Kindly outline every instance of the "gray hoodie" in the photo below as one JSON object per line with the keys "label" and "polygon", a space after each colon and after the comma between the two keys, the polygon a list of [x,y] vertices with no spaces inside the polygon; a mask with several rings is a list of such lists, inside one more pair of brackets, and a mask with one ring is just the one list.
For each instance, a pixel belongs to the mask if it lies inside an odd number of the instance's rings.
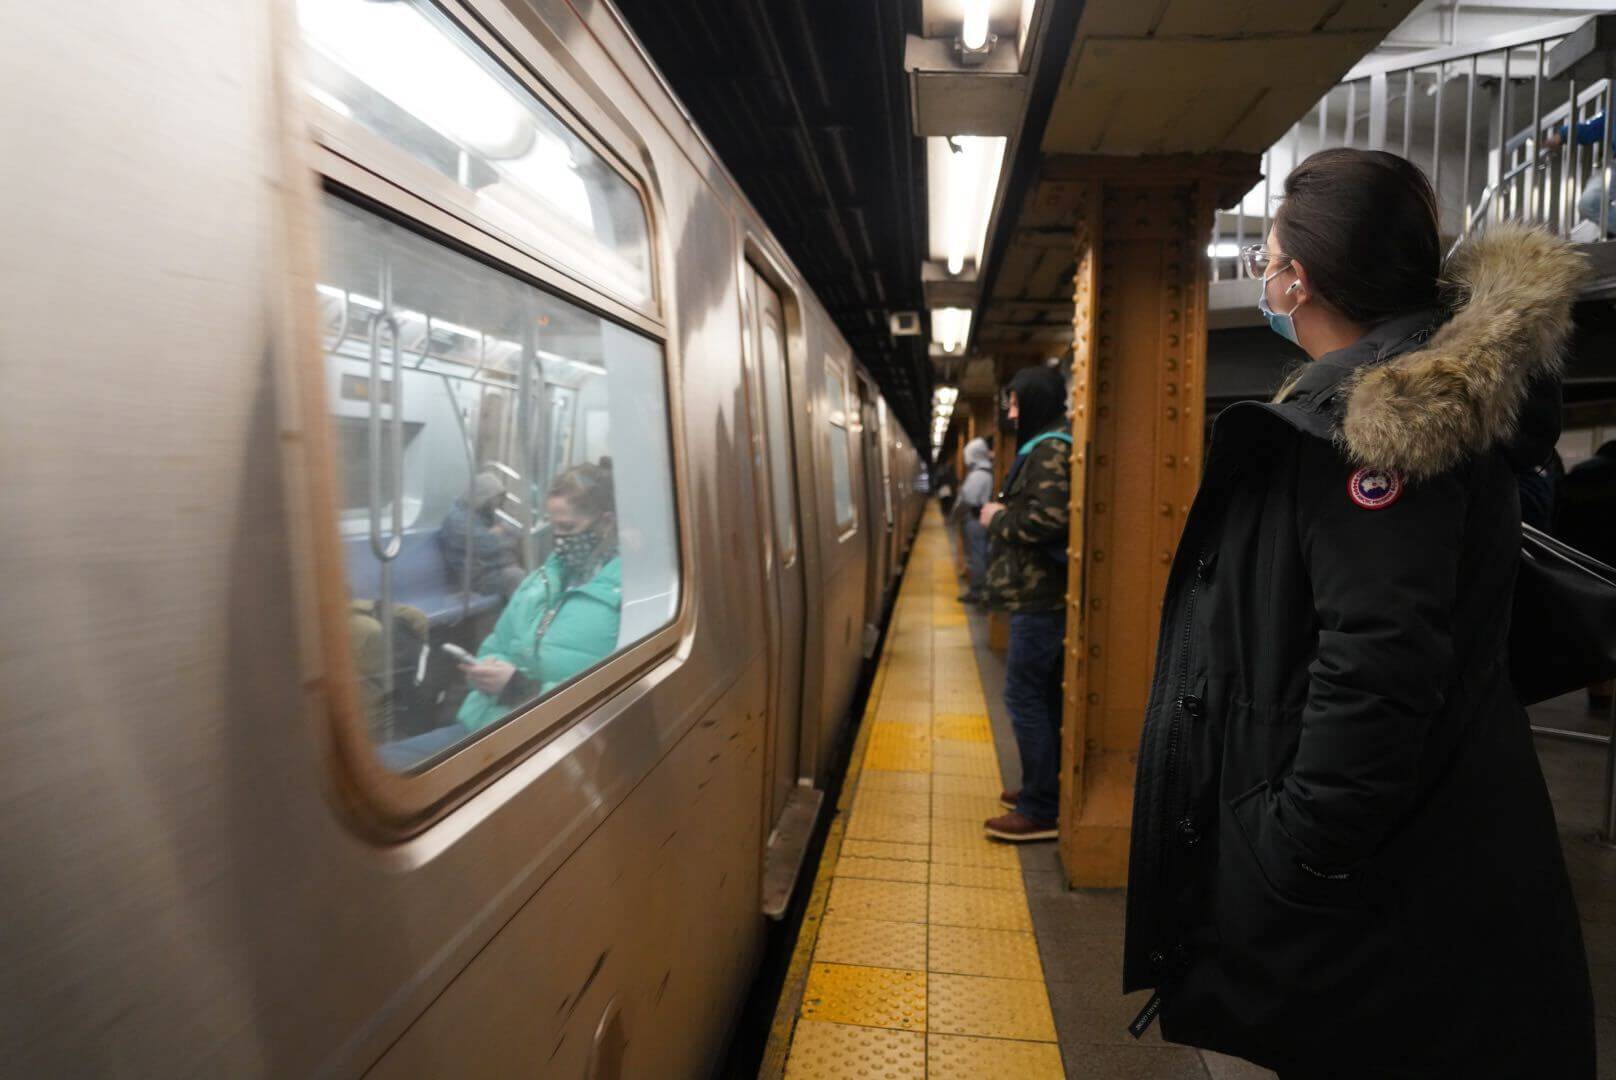
{"label": "gray hoodie", "polygon": [[958,502],[974,512],[991,500],[993,488],[992,454],[984,438],[974,438],[965,445],[963,454],[967,472],[958,494]]}

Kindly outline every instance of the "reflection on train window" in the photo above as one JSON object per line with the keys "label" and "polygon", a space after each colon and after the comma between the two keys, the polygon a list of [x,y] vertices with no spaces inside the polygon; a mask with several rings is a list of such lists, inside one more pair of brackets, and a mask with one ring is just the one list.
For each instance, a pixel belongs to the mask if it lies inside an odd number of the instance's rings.
{"label": "reflection on train window", "polygon": [[503,721],[666,624],[676,612],[679,585],[668,414],[661,349],[656,343],[330,195],[324,198],[324,257],[318,290],[323,323],[327,394],[344,488],[340,502],[350,626],[361,705],[379,756],[392,769],[409,770]]}
{"label": "reflection on train window", "polygon": [[307,51],[305,62],[311,96],[329,110],[391,142],[458,186],[466,207],[495,226],[551,252],[559,244],[581,256],[583,271],[632,301],[646,302],[652,293],[645,211],[632,185],[427,0],[299,0],[299,16]]}
{"label": "reflection on train window", "polygon": [[853,499],[850,465],[849,436],[846,409],[846,399],[843,379],[834,365],[826,361],[826,405],[830,439],[832,477],[836,523],[844,531],[855,525],[856,515]]}

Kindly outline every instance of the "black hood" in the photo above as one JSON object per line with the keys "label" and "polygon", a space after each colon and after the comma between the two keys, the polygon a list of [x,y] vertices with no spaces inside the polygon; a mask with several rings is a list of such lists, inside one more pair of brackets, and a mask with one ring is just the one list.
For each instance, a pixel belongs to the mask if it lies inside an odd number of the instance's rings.
{"label": "black hood", "polygon": [[1040,365],[1023,369],[1012,377],[1008,389],[1016,396],[1019,414],[1016,423],[1017,448],[1025,445],[1032,438],[1047,431],[1066,426],[1066,387],[1062,375],[1053,368]]}

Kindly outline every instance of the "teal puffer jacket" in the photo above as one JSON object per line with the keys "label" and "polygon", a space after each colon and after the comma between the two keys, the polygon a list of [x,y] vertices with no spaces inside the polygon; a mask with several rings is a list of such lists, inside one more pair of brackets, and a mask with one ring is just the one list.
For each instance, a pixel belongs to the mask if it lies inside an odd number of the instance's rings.
{"label": "teal puffer jacket", "polygon": [[[540,569],[530,574],[515,591],[492,632],[479,648],[478,659],[501,659],[514,665],[519,675],[535,685],[540,696],[611,654],[617,646],[621,604],[621,559],[615,556],[604,564],[589,581],[569,589],[560,587],[564,576],[553,554]],[[469,693],[457,714],[458,721],[471,731],[479,730],[509,714],[514,706],[476,690]],[[552,608],[558,609],[541,641],[536,635],[541,623]]]}

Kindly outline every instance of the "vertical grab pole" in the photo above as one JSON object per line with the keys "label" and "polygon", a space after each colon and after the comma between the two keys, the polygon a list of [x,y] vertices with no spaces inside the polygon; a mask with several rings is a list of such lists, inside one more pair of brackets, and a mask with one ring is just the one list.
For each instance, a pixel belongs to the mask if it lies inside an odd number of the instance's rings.
{"label": "vertical grab pole", "polygon": [[1354,144],[1355,135],[1357,87],[1356,80],[1347,83],[1347,95],[1346,112],[1344,124],[1344,147],[1351,148]]}
{"label": "vertical grab pole", "polygon": [[1580,163],[1576,158],[1577,91],[1576,78],[1568,79],[1568,108],[1566,122],[1566,134],[1561,144],[1560,231],[1561,236],[1568,235],[1575,224],[1575,212],[1577,168]]}
{"label": "vertical grab pole", "polygon": [[[1540,40],[1535,45],[1535,65],[1532,104],[1532,122],[1530,140],[1528,145],[1530,166],[1527,170],[1529,194],[1529,217],[1534,225],[1547,216],[1548,173],[1546,163],[1540,163],[1541,147],[1542,100],[1541,96],[1545,59],[1544,41]],[[1541,193],[1536,178],[1535,171],[1542,164],[1545,175]]]}
{"label": "vertical grab pole", "polygon": [[[1513,180],[1507,176],[1511,163],[1508,150],[1509,136],[1509,91],[1510,65],[1512,50],[1507,46],[1501,50],[1503,62],[1499,91],[1499,137],[1495,201],[1498,205],[1495,216],[1501,221],[1506,219],[1513,209]],[[1504,198],[1506,184],[1510,194],[1509,199]]]}
{"label": "vertical grab pole", "polygon": [[1600,199],[1599,227],[1600,231],[1598,239],[1603,242],[1609,234],[1609,213],[1611,197],[1612,164],[1611,159],[1611,112],[1616,84],[1607,78],[1603,96],[1603,124],[1600,140],[1600,152],[1602,187]]}
{"label": "vertical grab pole", "polygon": [[1271,181],[1273,166],[1273,151],[1271,147],[1264,155],[1263,164],[1263,175],[1262,232],[1258,242],[1266,245],[1270,227]]}
{"label": "vertical grab pole", "polygon": [[1239,279],[1245,277],[1244,261],[1239,254],[1240,250],[1244,247],[1245,234],[1244,229],[1244,208],[1245,196],[1241,195],[1236,204],[1236,235],[1235,244],[1236,248],[1235,271],[1235,278]]}
{"label": "vertical grab pole", "polygon": [[1402,142],[1401,153],[1406,160],[1410,157],[1413,116],[1414,86],[1414,69],[1410,68],[1405,71],[1404,90],[1404,100]]}
{"label": "vertical grab pole", "polygon": [[1470,230],[1472,213],[1471,194],[1471,161],[1473,146],[1473,130],[1475,95],[1477,76],[1477,56],[1472,55],[1470,59],[1467,83],[1465,129],[1461,200],[1463,215],[1460,228],[1460,236],[1467,236]]}
{"label": "vertical grab pole", "polygon": [[1431,173],[1433,190],[1437,196],[1439,211],[1442,204],[1441,188],[1442,165],[1441,144],[1445,85],[1446,63],[1442,62],[1437,65],[1433,124],[1432,169]]}
{"label": "vertical grab pole", "polygon": [[1613,693],[1608,711],[1611,724],[1611,736],[1607,748],[1607,762],[1605,804],[1601,830],[1597,840],[1608,846],[1616,846],[1616,694]]}
{"label": "vertical grab pole", "polygon": [[[400,329],[393,305],[391,265],[384,261],[379,279],[382,309],[372,323],[370,341],[368,435],[369,465],[369,536],[372,552],[381,565],[378,611],[382,633],[384,698],[387,704],[383,720],[383,736],[390,739],[394,733],[393,694],[395,686],[392,564],[401,551],[403,527],[402,483],[402,438],[403,428]],[[392,411],[388,444],[394,455],[391,536],[383,540],[381,517],[381,497],[383,437],[380,408],[383,395],[381,373],[381,334],[384,323],[390,336],[392,378],[387,396]]]}

